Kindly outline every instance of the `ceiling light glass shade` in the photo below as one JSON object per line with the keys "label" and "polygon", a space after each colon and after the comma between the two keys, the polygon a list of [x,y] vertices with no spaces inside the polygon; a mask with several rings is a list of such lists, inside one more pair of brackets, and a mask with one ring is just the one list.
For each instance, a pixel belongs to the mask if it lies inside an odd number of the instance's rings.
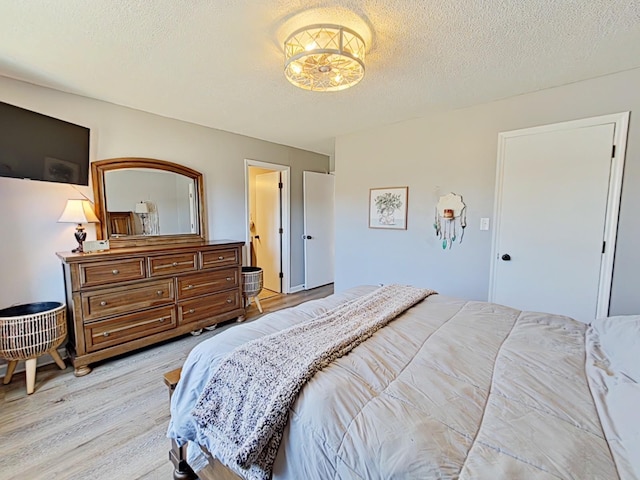
{"label": "ceiling light glass shade", "polygon": [[365,44],[361,36],[352,30],[343,26],[322,24],[305,27],[294,32],[284,41],[285,61],[285,74],[288,80],[296,86],[307,90],[318,91],[339,91],[350,87],[356,84],[363,78],[365,70]]}

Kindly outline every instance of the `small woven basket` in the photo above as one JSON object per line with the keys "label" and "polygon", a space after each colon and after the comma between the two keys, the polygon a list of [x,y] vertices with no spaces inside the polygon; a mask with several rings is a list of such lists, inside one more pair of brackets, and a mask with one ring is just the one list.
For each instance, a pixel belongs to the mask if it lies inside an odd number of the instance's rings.
{"label": "small woven basket", "polygon": [[0,357],[10,361],[25,360],[40,356],[57,347],[63,342],[67,334],[66,313],[66,305],[56,302],[41,302],[10,307],[0,310]]}
{"label": "small woven basket", "polygon": [[242,267],[242,285],[243,295],[246,297],[254,297],[259,294],[263,287],[263,269],[259,267]]}

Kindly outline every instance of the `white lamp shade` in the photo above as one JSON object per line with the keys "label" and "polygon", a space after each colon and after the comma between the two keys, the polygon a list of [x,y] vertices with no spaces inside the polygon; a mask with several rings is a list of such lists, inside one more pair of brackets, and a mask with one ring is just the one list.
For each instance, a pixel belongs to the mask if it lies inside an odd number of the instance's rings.
{"label": "white lamp shade", "polygon": [[145,214],[149,213],[149,209],[147,203],[145,202],[140,202],[136,204],[135,208],[135,212],[139,214]]}
{"label": "white lamp shade", "polygon": [[87,200],[75,199],[69,199],[58,221],[62,223],[75,223],[79,224],[86,223],[99,223],[99,220],[94,212],[91,202]]}

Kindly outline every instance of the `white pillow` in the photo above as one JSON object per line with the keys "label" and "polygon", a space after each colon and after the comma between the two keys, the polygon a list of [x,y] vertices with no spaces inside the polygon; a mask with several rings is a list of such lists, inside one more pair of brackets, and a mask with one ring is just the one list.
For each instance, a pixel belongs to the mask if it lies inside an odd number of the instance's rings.
{"label": "white pillow", "polygon": [[596,320],[591,324],[598,334],[600,346],[610,361],[610,368],[616,374],[621,374],[631,380],[640,383],[640,315],[627,315],[625,316],[614,316]]}

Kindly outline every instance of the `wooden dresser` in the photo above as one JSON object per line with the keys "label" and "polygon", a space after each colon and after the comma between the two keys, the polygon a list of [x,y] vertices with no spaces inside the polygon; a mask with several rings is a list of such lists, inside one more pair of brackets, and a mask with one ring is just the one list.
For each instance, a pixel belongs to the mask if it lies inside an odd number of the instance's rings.
{"label": "wooden dresser", "polygon": [[241,278],[241,242],[223,240],[189,244],[160,245],[113,249],[109,251],[82,254],[67,252],[56,253],[63,263],[68,312],[69,334],[67,349],[77,377],[91,372],[90,364],[237,317],[239,322],[244,319]]}

